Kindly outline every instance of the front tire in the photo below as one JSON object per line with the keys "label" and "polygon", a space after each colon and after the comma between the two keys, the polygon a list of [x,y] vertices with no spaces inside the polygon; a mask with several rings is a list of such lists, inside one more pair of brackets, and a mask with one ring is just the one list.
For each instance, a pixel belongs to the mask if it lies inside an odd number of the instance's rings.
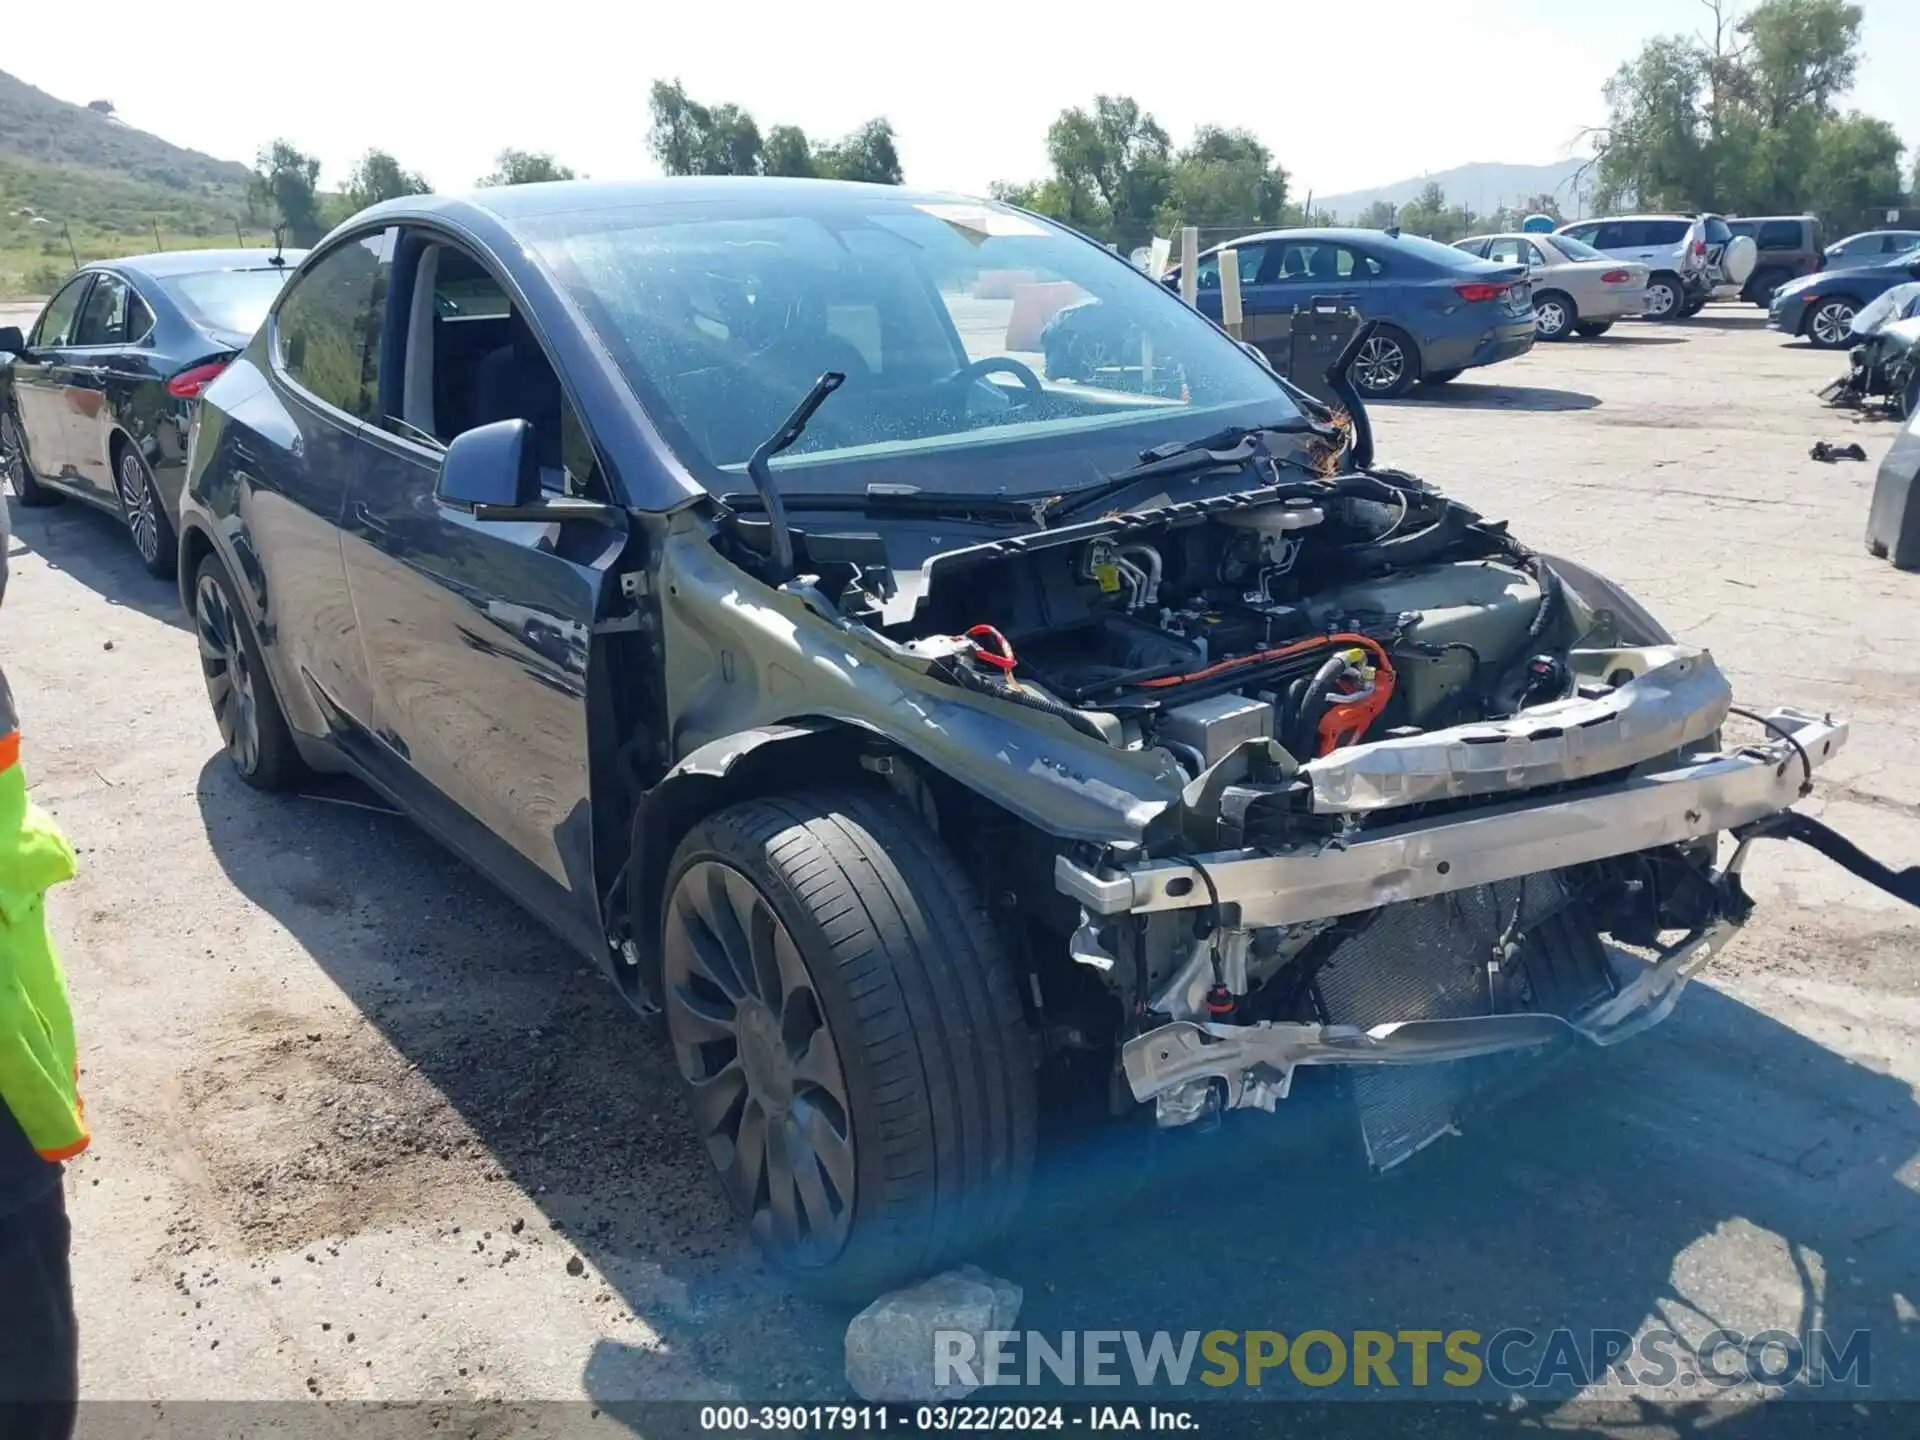
{"label": "front tire", "polygon": [[43,507],[58,503],[64,497],[40,483],[27,457],[24,441],[15,419],[11,413],[0,411],[0,475],[7,487],[24,507]]}
{"label": "front tire", "polygon": [[819,1295],[861,1300],[940,1268],[1006,1227],[1024,1198],[1033,1159],[1037,1105],[1033,1054],[1012,965],[970,879],[943,843],[899,804],[852,789],[821,789],[745,801],[699,822],[678,847],[665,884],[661,957],[663,1010],[696,1125],[726,1193],[762,1248],[800,1287]]}
{"label": "front tire", "polygon": [[210,554],[196,571],[193,618],[208,695],[227,755],[242,781],[256,788],[271,791],[291,789],[307,773],[266,671],[253,632],[222,563]]}
{"label": "front tire", "polygon": [[1420,377],[1421,369],[1417,348],[1409,336],[1400,330],[1382,326],[1366,339],[1350,368],[1349,375],[1355,387],[1366,400],[1393,399],[1403,395]]}
{"label": "front tire", "polygon": [[157,491],[150,469],[133,445],[124,443],[119,446],[115,466],[116,485],[124,517],[136,551],[148,572],[158,578],[169,579],[175,575],[177,562],[177,536]]}
{"label": "front tire", "polygon": [[1543,341],[1564,341],[1573,332],[1577,322],[1577,309],[1570,297],[1558,291],[1545,291],[1534,298],[1537,338]]}
{"label": "front tire", "polygon": [[1850,343],[1852,322],[1857,312],[1857,307],[1852,300],[1842,297],[1833,297],[1821,301],[1808,313],[1803,324],[1803,332],[1810,341],[1819,348],[1834,349],[1844,348]]}
{"label": "front tire", "polygon": [[1420,378],[1420,383],[1425,386],[1441,386],[1449,383],[1456,379],[1464,372],[1461,368],[1427,371],[1423,372]]}

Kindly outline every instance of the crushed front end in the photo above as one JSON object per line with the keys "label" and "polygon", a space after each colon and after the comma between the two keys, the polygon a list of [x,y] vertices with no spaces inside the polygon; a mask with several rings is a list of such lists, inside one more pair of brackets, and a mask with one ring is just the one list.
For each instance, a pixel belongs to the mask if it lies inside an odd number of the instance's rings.
{"label": "crushed front end", "polygon": [[1246,798],[1224,785],[1216,803],[1229,846],[1173,857],[1104,862],[1060,856],[1055,882],[1083,908],[1076,958],[1145,974],[1145,1002],[1119,1056],[1130,1092],[1165,1125],[1182,1125],[1240,1107],[1276,1108],[1302,1065],[1347,1065],[1370,1161],[1387,1169],[1456,1127],[1473,1081],[1469,1068],[1443,1063],[1582,1040],[1608,1046],[1665,1019],[1688,982],[1748,917],[1739,876],[1751,841],[1788,808],[1847,739],[1845,722],[1780,709],[1761,719],[1767,739],[1723,749],[1714,740],[1728,714],[1729,688],[1706,652],[1671,645],[1570,654],[1584,694],[1509,719],[1345,748],[1298,767],[1289,790],[1308,804],[1233,833]]}

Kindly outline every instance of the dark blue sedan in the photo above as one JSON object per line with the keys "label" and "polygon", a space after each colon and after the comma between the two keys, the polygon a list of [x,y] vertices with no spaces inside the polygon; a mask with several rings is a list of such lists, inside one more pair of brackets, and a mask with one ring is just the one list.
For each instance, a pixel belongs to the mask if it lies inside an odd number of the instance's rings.
{"label": "dark blue sedan", "polygon": [[[1416,383],[1445,384],[1469,368],[1491,365],[1528,352],[1537,338],[1527,267],[1491,262],[1424,238],[1368,228],[1277,230],[1233,240],[1243,305],[1243,337],[1284,367],[1295,310],[1329,298],[1358,309],[1363,318],[1381,322],[1351,369],[1354,383],[1366,398],[1395,398]],[[1216,320],[1221,316],[1219,256],[1224,246],[1202,253],[1196,269],[1198,307]]]}
{"label": "dark blue sedan", "polygon": [[121,515],[144,564],[157,576],[172,575],[188,421],[194,400],[251,337],[302,251],[274,254],[262,249],[170,251],[90,264],[62,284],[27,334],[0,328],[0,473],[23,505],[51,504],[69,495]]}
{"label": "dark blue sedan", "polygon": [[1787,282],[1776,291],[1769,307],[1769,326],[1788,335],[1806,337],[1821,348],[1843,348],[1851,343],[1851,323],[1859,310],[1893,286],[1920,279],[1920,249],[1910,249],[1904,253],[1880,258],[1872,262],[1824,270]]}

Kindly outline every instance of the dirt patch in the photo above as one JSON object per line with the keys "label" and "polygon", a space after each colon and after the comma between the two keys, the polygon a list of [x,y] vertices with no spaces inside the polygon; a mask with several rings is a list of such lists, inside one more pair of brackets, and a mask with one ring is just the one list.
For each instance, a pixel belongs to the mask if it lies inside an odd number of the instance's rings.
{"label": "dirt patch", "polygon": [[244,1029],[183,1077],[185,1115],[218,1216],[251,1252],[277,1251],[351,1235],[373,1226],[413,1221],[434,1213],[437,1199],[451,1194],[483,1147],[452,1105],[370,1027],[357,1025],[335,1034],[307,1029],[298,1017],[258,1013],[246,1020]]}

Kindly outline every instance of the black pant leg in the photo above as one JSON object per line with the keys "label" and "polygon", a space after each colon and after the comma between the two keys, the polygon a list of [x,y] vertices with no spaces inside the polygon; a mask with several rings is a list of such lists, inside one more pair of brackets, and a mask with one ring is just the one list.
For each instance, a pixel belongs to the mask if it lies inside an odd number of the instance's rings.
{"label": "black pant leg", "polygon": [[70,1255],[71,1230],[65,1207],[63,1186],[56,1184],[35,1200],[0,1219],[0,1440],[65,1440],[73,1434],[78,1393],[77,1362],[77,1326],[71,1286]]}

